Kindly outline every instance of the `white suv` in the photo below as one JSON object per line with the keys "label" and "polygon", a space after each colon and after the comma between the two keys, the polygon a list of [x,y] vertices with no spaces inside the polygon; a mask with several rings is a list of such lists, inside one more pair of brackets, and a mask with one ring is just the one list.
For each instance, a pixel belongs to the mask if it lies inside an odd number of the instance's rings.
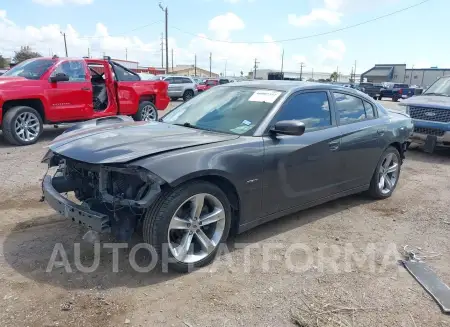
{"label": "white suv", "polygon": [[154,77],[165,81],[169,83],[168,90],[168,94],[172,101],[174,101],[181,97],[183,98],[183,101],[187,101],[194,97],[194,96],[198,94],[197,85],[193,79],[189,77],[183,76],[159,75]]}

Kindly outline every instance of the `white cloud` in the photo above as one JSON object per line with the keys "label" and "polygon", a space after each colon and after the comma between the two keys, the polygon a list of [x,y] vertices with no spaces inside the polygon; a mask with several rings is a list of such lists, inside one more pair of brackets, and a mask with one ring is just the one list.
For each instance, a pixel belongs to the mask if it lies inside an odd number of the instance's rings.
{"label": "white cloud", "polygon": [[312,9],[309,14],[304,15],[288,14],[288,23],[294,26],[301,27],[309,26],[316,22],[325,22],[330,25],[337,25],[341,23],[341,19],[344,15],[344,13],[355,12],[363,10],[370,10],[376,6],[379,6],[399,1],[401,0],[379,0],[375,2],[371,0],[323,0],[323,6]]}
{"label": "white cloud", "polygon": [[31,0],[35,3],[47,6],[54,6],[68,4],[85,5],[92,4],[94,0]]}
{"label": "white cloud", "polygon": [[230,37],[230,32],[236,30],[241,30],[245,28],[245,25],[241,18],[240,18],[235,14],[230,12],[223,15],[217,16],[210,20],[208,26],[209,30],[215,33],[217,38],[221,40],[226,40]]}
{"label": "white cloud", "polygon": [[14,23],[10,20],[6,18],[6,14],[7,14],[5,10],[0,10],[0,22],[2,22],[8,25],[14,25]]}
{"label": "white cloud", "polygon": [[321,63],[323,71],[333,71],[338,64],[343,61],[346,50],[346,46],[342,40],[336,39],[338,40],[328,40],[326,47],[319,43],[318,48],[319,62]]}
{"label": "white cloud", "polygon": [[[81,35],[73,25],[61,26],[55,23],[42,26],[19,26],[8,19],[5,11],[0,11],[0,49],[5,57],[13,56],[20,46],[28,45],[45,56],[56,54],[64,57],[64,42],[60,30],[66,33],[69,56],[76,57],[87,56],[89,47],[91,57],[102,57],[104,53],[118,59],[125,59],[126,48],[129,60],[139,61],[141,65],[161,66],[160,38],[145,41],[135,36],[111,36],[105,24],[99,23],[92,27],[92,33]],[[255,37],[255,41],[262,41],[267,43],[252,44],[242,43],[215,42],[205,38],[206,36],[212,39],[221,39],[233,42],[233,32],[243,30],[246,26],[239,17],[232,13],[227,13],[210,19],[208,32],[193,38],[184,47],[180,47],[175,39],[169,37],[169,51],[174,50],[174,65],[181,64],[194,64],[194,57],[197,53],[197,66],[209,70],[209,54],[212,53],[212,71],[219,73],[225,71],[225,65],[228,74],[239,74],[241,70],[246,74],[252,70],[255,58],[260,61],[259,68],[281,69],[282,44],[274,43],[271,35],[266,35],[259,39]],[[324,65],[333,65],[343,59],[345,51],[345,46],[341,40],[333,40],[324,46],[320,45],[312,63],[303,53],[285,53],[284,70],[298,71],[300,62],[304,62],[309,67],[319,72]]]}
{"label": "white cloud", "polygon": [[340,19],[342,15],[341,13],[332,10],[324,9],[313,9],[309,15],[298,16],[294,14],[288,14],[288,23],[294,26],[308,26],[317,21],[323,21],[331,25],[336,25],[340,23]]}

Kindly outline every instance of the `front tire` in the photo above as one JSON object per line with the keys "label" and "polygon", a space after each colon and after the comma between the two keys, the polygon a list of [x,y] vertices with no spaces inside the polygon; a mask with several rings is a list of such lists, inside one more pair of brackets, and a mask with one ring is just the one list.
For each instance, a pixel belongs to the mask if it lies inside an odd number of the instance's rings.
{"label": "front tire", "polygon": [[369,191],[370,196],[376,199],[384,199],[390,197],[394,191],[397,185],[400,176],[401,168],[401,159],[400,155],[398,151],[395,147],[389,146],[382,155],[379,161],[371,180]]}
{"label": "front tire", "polygon": [[8,143],[21,146],[30,145],[36,143],[43,131],[43,121],[41,115],[33,108],[26,106],[18,106],[10,109],[5,113],[2,127],[4,136]]}
{"label": "front tire", "polygon": [[157,121],[158,119],[158,111],[154,104],[152,102],[148,101],[142,101],[139,105],[138,111],[134,116],[133,114],[133,119],[136,121]]}
{"label": "front tire", "polygon": [[[187,272],[194,268],[203,267],[214,260],[221,243],[225,242],[229,233],[231,222],[231,208],[228,198],[220,188],[213,184],[203,181],[193,181],[184,184],[161,195],[147,213],[143,222],[143,238],[145,242],[153,246],[160,260],[168,258],[167,267],[179,272]],[[166,266],[166,261],[161,263]]]}
{"label": "front tire", "polygon": [[194,96],[194,92],[191,90],[186,90],[183,95],[183,101],[185,102],[193,98]]}

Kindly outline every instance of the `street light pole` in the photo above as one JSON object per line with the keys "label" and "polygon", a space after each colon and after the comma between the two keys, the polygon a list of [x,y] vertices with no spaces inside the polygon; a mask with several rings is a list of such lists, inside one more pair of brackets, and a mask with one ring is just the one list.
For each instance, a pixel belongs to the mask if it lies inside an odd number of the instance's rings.
{"label": "street light pole", "polygon": [[60,32],[60,33],[63,37],[64,38],[65,52],[66,57],[68,57],[67,43],[66,40],[66,33]]}
{"label": "street light pole", "polygon": [[161,10],[165,13],[165,38],[166,62],[166,74],[170,73],[169,72],[169,63],[168,44],[168,8],[166,5],[165,9],[160,2],[159,5],[159,6]]}

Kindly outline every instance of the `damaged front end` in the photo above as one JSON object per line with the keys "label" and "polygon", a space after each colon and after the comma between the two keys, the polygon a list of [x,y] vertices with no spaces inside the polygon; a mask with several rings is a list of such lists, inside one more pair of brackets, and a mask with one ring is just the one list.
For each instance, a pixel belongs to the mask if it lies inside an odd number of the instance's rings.
{"label": "damaged front end", "polygon": [[42,161],[48,163],[49,167],[57,167],[56,171],[53,176],[45,174],[42,185],[43,197],[50,206],[68,219],[101,233],[111,233],[117,240],[129,240],[137,227],[141,223],[141,219],[161,191],[161,187],[166,181],[139,166],[125,165],[93,164],[81,162],[58,155],[49,151]]}

